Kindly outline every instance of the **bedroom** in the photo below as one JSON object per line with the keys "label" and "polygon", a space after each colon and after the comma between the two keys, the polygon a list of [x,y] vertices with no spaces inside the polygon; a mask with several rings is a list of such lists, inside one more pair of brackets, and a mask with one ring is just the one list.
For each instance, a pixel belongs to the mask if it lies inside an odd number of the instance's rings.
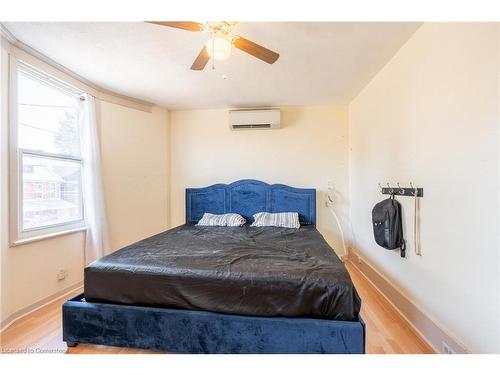
{"label": "bedroom", "polygon": [[[287,20],[256,22],[237,17],[241,22],[178,22],[183,19],[204,19],[208,16],[136,16],[117,22],[100,22],[89,16],[81,22],[65,22],[73,17],[25,22],[24,14],[1,20],[1,294],[2,353],[289,353],[425,354],[430,353],[483,354],[500,352],[498,225],[499,209],[499,139],[500,27],[498,22],[423,22],[400,15],[397,22],[382,22],[386,17],[352,23],[353,18],[325,22]],[[374,206],[381,201],[398,208],[403,238],[390,250],[376,243],[377,224]],[[241,216],[213,217],[209,214]]]}

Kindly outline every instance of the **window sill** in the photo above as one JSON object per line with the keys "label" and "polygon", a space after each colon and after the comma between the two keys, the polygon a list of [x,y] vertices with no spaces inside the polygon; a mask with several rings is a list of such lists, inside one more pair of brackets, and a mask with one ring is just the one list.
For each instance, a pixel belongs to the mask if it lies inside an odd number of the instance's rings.
{"label": "window sill", "polygon": [[33,242],[35,242],[62,236],[67,235],[78,232],[83,232],[87,230],[85,227],[79,227],[81,228],[76,228],[58,232],[47,234],[17,240],[11,243],[11,247],[19,246]]}

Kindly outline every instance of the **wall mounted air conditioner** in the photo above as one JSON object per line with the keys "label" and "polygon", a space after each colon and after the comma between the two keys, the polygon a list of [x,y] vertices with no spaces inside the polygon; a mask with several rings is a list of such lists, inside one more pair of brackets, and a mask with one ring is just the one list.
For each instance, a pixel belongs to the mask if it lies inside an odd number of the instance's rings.
{"label": "wall mounted air conditioner", "polygon": [[276,129],[280,128],[280,109],[243,109],[239,110],[229,110],[229,125],[232,130],[255,129]]}

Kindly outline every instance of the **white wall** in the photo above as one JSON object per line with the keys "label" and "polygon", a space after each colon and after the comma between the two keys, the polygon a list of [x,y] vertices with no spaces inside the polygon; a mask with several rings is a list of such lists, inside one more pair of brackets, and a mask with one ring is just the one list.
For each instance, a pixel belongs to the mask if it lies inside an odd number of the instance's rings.
{"label": "white wall", "polygon": [[[104,188],[110,226],[110,238],[114,249],[167,229],[168,167],[168,110],[158,107],[153,107],[153,112],[149,113],[101,101],[100,110],[100,122]],[[78,284],[83,280],[84,254],[84,233],[78,233],[30,243],[21,246],[9,247],[8,236],[8,219],[7,114],[7,52],[2,48],[1,113],[1,157],[0,161],[1,179],[0,189],[1,237],[1,317],[0,322],[5,322],[27,307]],[[56,277],[58,269],[68,269],[68,276],[64,281],[58,281]]]}
{"label": "white wall", "polygon": [[111,243],[114,250],[167,229],[168,219],[168,175],[169,171],[168,152],[168,111],[160,107],[153,107],[152,114],[101,101],[101,140],[103,180]]}
{"label": "white wall", "polygon": [[[499,61],[498,26],[493,24],[431,23],[422,26],[350,105],[351,181],[350,185],[351,213],[357,241],[357,250],[440,325],[474,352],[499,352],[499,330],[498,213],[499,154],[498,150],[499,96],[498,87]],[[412,231],[412,199],[402,197],[406,235],[408,243],[408,259],[401,259],[397,253],[380,248],[374,243],[371,224],[371,208],[384,197],[379,194],[377,183],[408,184],[410,180],[424,188],[425,197],[421,201],[421,230],[422,258],[414,255]]]}
{"label": "white wall", "polygon": [[348,174],[348,120],[346,107],[320,106],[316,107],[292,107],[282,108],[282,128],[275,130],[253,130],[233,131],[229,128],[226,109],[170,111],[171,139],[171,207],[170,214],[172,226],[185,223],[185,187],[202,187],[217,183],[229,183],[239,179],[256,179],[271,183],[282,183],[296,187],[312,187],[317,189],[318,228],[335,248],[338,254],[342,254],[342,247],[334,220],[324,205],[324,193],[327,189],[327,181],[332,180],[338,192],[339,212],[343,218],[347,214]]}

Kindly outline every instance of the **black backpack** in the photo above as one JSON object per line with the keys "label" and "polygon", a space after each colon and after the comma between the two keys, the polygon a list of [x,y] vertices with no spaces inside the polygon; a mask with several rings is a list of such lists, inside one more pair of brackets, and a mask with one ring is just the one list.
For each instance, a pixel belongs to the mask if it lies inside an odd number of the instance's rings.
{"label": "black backpack", "polygon": [[375,241],[382,247],[392,250],[399,248],[401,257],[405,257],[405,241],[403,237],[402,218],[401,212],[402,212],[400,203],[392,197],[379,202],[375,205],[372,211],[372,219]]}

